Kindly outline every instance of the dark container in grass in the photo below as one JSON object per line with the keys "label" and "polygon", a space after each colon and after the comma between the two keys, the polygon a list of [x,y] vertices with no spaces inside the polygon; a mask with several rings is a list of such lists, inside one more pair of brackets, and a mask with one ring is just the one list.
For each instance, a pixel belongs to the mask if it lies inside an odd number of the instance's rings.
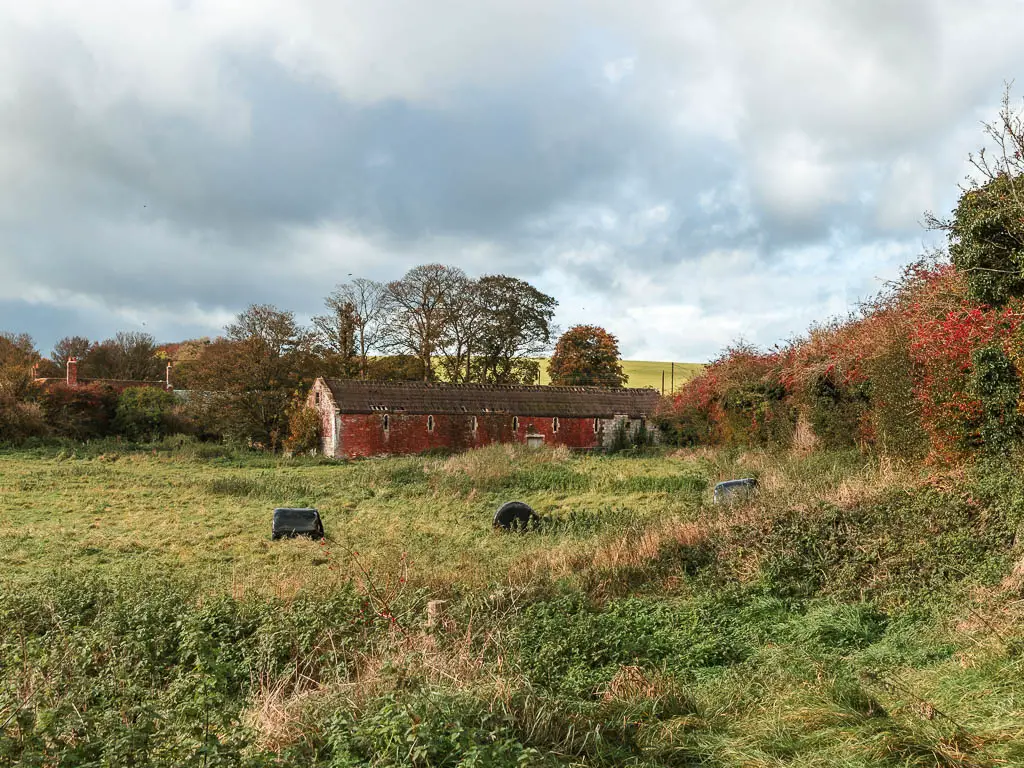
{"label": "dark container in grass", "polygon": [[277,540],[284,537],[306,536],[313,539],[320,539],[324,537],[324,529],[322,521],[316,508],[276,508],[273,513],[272,528],[272,539]]}
{"label": "dark container in grass", "polygon": [[524,530],[535,527],[539,524],[540,518],[530,506],[522,502],[512,501],[504,504],[496,511],[493,521],[493,528],[508,530]]}
{"label": "dark container in grass", "polygon": [[758,484],[756,478],[746,478],[721,482],[716,485],[714,489],[714,503],[719,503],[743,500],[755,492]]}

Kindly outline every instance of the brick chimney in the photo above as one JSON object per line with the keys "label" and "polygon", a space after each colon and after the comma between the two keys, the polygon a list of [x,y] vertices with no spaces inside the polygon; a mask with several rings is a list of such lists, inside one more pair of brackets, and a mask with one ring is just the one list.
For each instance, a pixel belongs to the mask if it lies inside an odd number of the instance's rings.
{"label": "brick chimney", "polygon": [[172,390],[171,377],[172,362],[168,361],[166,365],[165,386],[168,391]]}
{"label": "brick chimney", "polygon": [[66,382],[69,387],[76,387],[78,383],[78,373],[77,368],[78,362],[77,358],[72,357],[67,360],[66,377]]}

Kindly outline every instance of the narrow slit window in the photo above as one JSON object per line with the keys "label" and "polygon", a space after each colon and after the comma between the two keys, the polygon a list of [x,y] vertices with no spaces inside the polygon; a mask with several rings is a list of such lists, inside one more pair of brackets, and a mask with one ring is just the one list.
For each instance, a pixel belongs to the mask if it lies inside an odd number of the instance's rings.
{"label": "narrow slit window", "polygon": [[384,432],[388,432],[390,427],[389,416],[388,414],[384,414],[382,423]]}
{"label": "narrow slit window", "polygon": [[319,405],[321,401],[321,394],[318,390],[315,393],[315,405]]}
{"label": "narrow slit window", "polygon": [[427,418],[427,428],[428,432],[433,432],[435,424],[434,422],[434,418],[431,414]]}
{"label": "narrow slit window", "polygon": [[594,418],[593,426],[594,432],[595,434],[599,432],[599,420],[598,418]]}
{"label": "narrow slit window", "polygon": [[559,417],[553,417],[552,422],[552,429],[553,433],[557,433],[559,430]]}
{"label": "narrow slit window", "polygon": [[514,415],[512,424],[514,432],[518,432],[519,428],[519,419],[516,415],[515,417]]}

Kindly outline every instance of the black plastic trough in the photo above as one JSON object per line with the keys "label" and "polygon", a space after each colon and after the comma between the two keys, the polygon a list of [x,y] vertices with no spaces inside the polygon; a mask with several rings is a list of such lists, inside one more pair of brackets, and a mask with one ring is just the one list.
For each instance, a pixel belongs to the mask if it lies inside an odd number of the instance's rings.
{"label": "black plastic trough", "polygon": [[307,536],[314,539],[320,539],[324,537],[324,529],[322,521],[316,508],[276,508],[273,513],[272,528],[272,539],[276,540],[285,537]]}

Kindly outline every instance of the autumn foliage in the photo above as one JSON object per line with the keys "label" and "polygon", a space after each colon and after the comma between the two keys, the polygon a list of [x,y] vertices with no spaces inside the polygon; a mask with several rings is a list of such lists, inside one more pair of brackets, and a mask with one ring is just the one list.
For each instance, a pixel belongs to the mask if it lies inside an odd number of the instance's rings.
{"label": "autumn foliage", "polygon": [[814,443],[830,447],[875,446],[884,452],[902,455],[926,454],[945,460],[983,447],[1004,446],[1020,429],[1020,381],[1024,358],[1020,351],[1024,302],[1017,298],[998,308],[973,303],[964,274],[945,262],[921,261],[908,267],[900,280],[851,318],[814,328],[805,336],[765,353],[743,344],[729,349],[676,396],[663,414],[663,425],[680,444],[790,445],[802,427],[813,435]]}
{"label": "autumn foliage", "polygon": [[628,378],[622,370],[617,338],[602,327],[579,324],[569,329],[558,340],[547,368],[553,385],[619,387],[624,386]]}

